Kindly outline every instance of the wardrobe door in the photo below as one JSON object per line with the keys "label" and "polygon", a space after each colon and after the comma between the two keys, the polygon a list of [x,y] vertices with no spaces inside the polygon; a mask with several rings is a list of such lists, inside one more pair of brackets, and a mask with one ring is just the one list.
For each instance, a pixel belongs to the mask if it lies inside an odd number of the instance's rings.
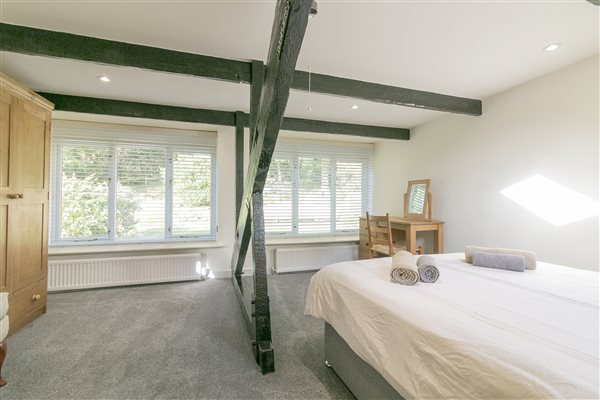
{"label": "wardrobe door", "polygon": [[5,91],[0,92],[0,292],[10,292],[10,287],[7,256],[7,242],[8,204],[8,200],[7,196],[9,191],[10,130],[13,117],[12,112],[15,107],[15,98]]}
{"label": "wardrobe door", "polygon": [[8,213],[8,262],[12,277],[12,292],[14,293],[45,278],[47,269],[47,236],[48,182],[50,128],[50,113],[45,109],[33,103],[18,100],[16,109],[17,117],[16,129],[11,129],[10,144],[10,172],[11,190],[18,198],[12,200]]}

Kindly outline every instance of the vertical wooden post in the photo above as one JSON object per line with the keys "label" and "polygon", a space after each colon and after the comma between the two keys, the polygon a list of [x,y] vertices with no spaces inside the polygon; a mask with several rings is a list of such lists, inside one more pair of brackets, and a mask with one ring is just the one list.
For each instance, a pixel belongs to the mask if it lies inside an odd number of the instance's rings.
{"label": "vertical wooden post", "polygon": [[261,371],[263,374],[274,371],[274,365],[273,348],[271,344],[270,308],[269,304],[267,275],[263,203],[263,194],[259,192],[252,195],[253,242],[254,276],[254,304],[256,356],[257,361],[261,367]]}
{"label": "vertical wooden post", "polygon": [[[253,142],[245,180],[243,195],[240,202],[236,236],[231,263],[234,283],[238,297],[245,308],[239,284],[249,244],[251,227],[254,231],[254,243],[255,269],[254,280],[255,292],[253,300],[254,313],[252,313],[254,329],[253,335],[257,361],[263,373],[274,372],[273,347],[271,341],[271,331],[266,272],[266,255],[264,237],[264,222],[262,194],[288,99],[296,63],[307,26],[311,0],[278,0],[271,35],[266,72],[264,80],[259,78],[262,67],[255,63],[256,80],[253,99],[253,110],[257,110],[256,116],[252,116],[250,125],[254,125]],[[261,79],[263,83],[259,102],[257,103],[258,85]]]}
{"label": "vertical wooden post", "polygon": [[243,169],[244,159],[244,116],[243,112],[239,111],[235,113],[236,130],[235,133],[235,168],[236,178],[235,182],[236,202],[236,222],[239,217],[244,188],[244,173]]}

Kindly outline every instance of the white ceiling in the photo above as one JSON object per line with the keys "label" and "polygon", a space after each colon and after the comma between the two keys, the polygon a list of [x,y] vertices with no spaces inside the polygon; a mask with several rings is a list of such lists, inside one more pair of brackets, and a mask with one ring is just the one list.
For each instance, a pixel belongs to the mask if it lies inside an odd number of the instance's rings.
{"label": "white ceiling", "polygon": [[[322,73],[392,85],[481,99],[599,53],[599,27],[600,9],[583,0],[557,1],[334,1],[319,0],[319,15],[310,20],[297,68]],[[5,0],[0,3],[0,19],[4,22],[210,55],[248,60],[266,58],[274,10],[274,1],[15,1]],[[102,66],[81,62],[2,53],[1,70],[37,90],[174,105],[227,110],[247,110],[249,86],[119,67]],[[286,112],[288,116],[388,126],[412,127],[437,117],[443,113],[312,94],[310,100],[312,111],[308,110],[309,94],[293,91]],[[555,42],[564,44],[553,53],[542,51],[543,46]],[[109,75],[113,81],[104,85],[95,78],[101,74]],[[352,104],[360,105],[358,110],[350,110]]]}

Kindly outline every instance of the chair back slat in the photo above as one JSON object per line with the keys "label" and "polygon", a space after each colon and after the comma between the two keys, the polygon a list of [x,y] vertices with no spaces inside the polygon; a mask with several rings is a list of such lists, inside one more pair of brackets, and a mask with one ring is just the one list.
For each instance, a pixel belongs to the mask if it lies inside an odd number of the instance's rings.
{"label": "chair back slat", "polygon": [[[394,253],[393,239],[392,236],[390,219],[388,213],[384,216],[380,216],[370,215],[367,211],[366,216],[369,250],[371,257],[376,257],[383,254],[391,257]],[[373,245],[380,245],[386,247],[374,250]]]}

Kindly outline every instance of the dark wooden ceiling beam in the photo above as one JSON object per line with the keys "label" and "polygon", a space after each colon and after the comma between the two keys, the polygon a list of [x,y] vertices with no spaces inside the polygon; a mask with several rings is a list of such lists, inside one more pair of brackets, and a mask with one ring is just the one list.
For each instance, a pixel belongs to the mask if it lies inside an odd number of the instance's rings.
{"label": "dark wooden ceiling beam", "polygon": [[405,128],[397,128],[354,124],[317,120],[313,120],[287,117],[283,119],[282,130],[337,134],[385,139],[410,140],[410,130]]}
{"label": "dark wooden ceiling beam", "polygon": [[[236,126],[236,112],[191,108],[106,99],[39,92],[40,95],[54,103],[56,111],[67,111],[94,114],[188,122],[227,126]],[[352,124],[317,120],[313,120],[285,117],[281,129],[295,131],[337,134],[384,139],[410,140],[410,129]],[[242,113],[244,127],[250,126],[252,122],[248,114]]]}
{"label": "dark wooden ceiling beam", "polygon": [[86,97],[52,93],[37,92],[43,97],[55,103],[55,111],[64,111],[103,115],[107,115],[175,121],[199,123],[228,126],[236,126],[235,112],[192,108],[143,103],[119,100]]}
{"label": "dark wooden ceiling beam", "polygon": [[[380,103],[447,112],[478,116],[482,114],[482,102],[478,100],[392,86],[314,73],[310,73],[310,92],[358,99]],[[293,89],[309,91],[309,72],[296,71],[293,84]]]}
{"label": "dark wooden ceiling beam", "polygon": [[132,67],[164,72],[196,76],[238,82],[250,82],[251,77],[250,62],[240,61],[170,50],[154,47],[61,32],[16,25],[0,23],[0,50],[24,54],[87,61],[103,64]]}
{"label": "dark wooden ceiling beam", "polygon": [[[236,82],[251,83],[253,63],[189,53],[86,36],[22,26],[0,23],[0,50],[24,54],[80,60],[104,64],[134,67],[156,71],[188,75]],[[353,98],[380,103],[471,115],[481,115],[481,101],[477,100],[344,78],[321,74],[312,73],[310,88],[312,92],[336,96]],[[291,89],[308,91],[308,71],[295,71]]]}

